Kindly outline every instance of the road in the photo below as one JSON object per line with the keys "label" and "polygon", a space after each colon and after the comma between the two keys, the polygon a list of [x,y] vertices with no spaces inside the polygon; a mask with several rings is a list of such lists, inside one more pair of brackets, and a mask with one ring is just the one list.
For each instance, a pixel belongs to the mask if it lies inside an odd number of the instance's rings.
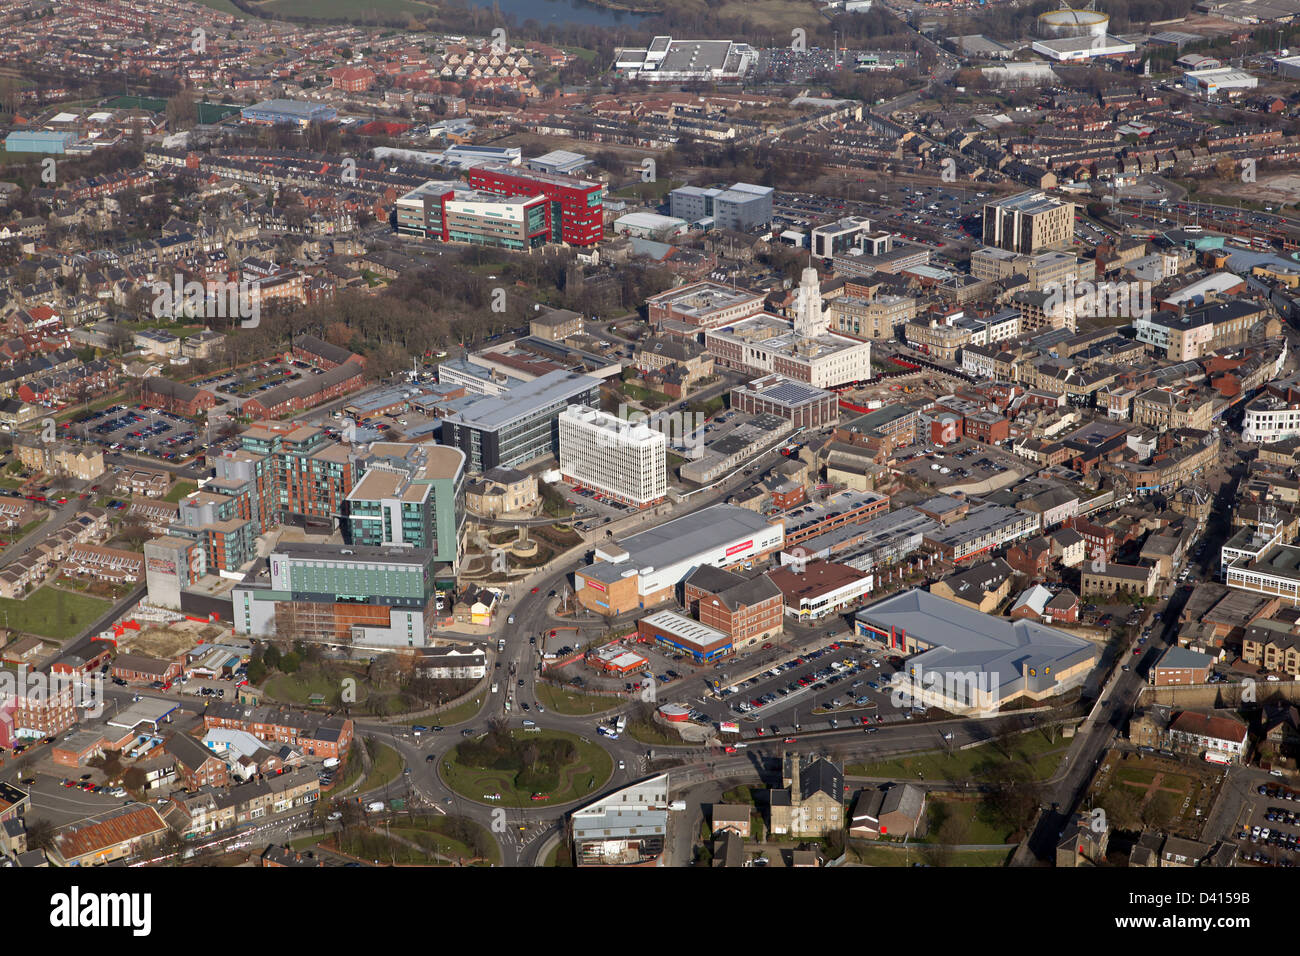
{"label": "road", "polygon": [[[1081,804],[1105,752],[1115,741],[1119,730],[1123,728],[1146,682],[1146,670],[1170,647],[1176,644],[1180,616],[1189,593],[1181,586],[1172,585],[1167,602],[1160,605],[1162,619],[1145,644],[1123,644],[1111,676],[1102,688],[1091,713],[1077,733],[1054,783],[1043,799],[1053,808],[1042,811],[1035,827],[1013,857],[1012,866],[1040,865],[1053,858],[1060,834]],[[1207,555],[1216,555],[1231,529],[1225,524],[1209,525]],[[1235,496],[1234,483],[1228,480],[1219,487],[1215,505],[1216,513],[1228,514]],[[1206,572],[1211,558],[1190,564]]]}

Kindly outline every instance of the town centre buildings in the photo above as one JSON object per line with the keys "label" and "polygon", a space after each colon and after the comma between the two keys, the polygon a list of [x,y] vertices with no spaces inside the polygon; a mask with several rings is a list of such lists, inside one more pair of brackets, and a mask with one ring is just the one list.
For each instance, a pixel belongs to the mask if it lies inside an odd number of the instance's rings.
{"label": "town centre buildings", "polygon": [[1011,621],[992,617],[968,606],[914,588],[889,597],[856,613],[854,629],[857,636],[879,643],[911,659],[895,677],[894,690],[918,705],[933,706],[955,713],[991,713],[1016,698],[1044,700],[1081,684],[1096,662],[1097,650],[1092,643],[1059,630],[1026,620]]}
{"label": "town centre buildings", "polygon": [[780,550],[784,542],[783,525],[770,523],[762,515],[734,505],[717,504],[623,539],[595,545],[595,562],[575,573],[575,588],[578,601],[591,610],[610,616],[655,606],[673,600],[676,586],[694,569],[707,565],[728,569],[758,560]]}

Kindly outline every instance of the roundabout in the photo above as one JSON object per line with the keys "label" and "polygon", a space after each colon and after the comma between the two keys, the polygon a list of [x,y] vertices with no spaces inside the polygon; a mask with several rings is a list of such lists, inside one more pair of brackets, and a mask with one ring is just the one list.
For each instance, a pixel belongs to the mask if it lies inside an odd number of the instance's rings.
{"label": "roundabout", "polygon": [[437,764],[438,775],[444,785],[461,797],[478,804],[525,809],[537,809],[570,803],[590,795],[606,784],[613,775],[614,759],[601,747],[575,734],[555,730],[499,728],[458,744],[446,752]]}

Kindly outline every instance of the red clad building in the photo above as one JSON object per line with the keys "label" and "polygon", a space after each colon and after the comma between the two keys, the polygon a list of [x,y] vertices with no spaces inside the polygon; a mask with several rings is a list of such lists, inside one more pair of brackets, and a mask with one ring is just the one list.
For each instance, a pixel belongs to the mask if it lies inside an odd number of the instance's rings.
{"label": "red clad building", "polygon": [[508,197],[544,195],[547,200],[547,219],[551,241],[577,246],[593,246],[602,239],[604,227],[603,198],[604,188],[601,183],[576,177],[537,171],[502,163],[492,163],[470,168],[467,179],[472,187]]}

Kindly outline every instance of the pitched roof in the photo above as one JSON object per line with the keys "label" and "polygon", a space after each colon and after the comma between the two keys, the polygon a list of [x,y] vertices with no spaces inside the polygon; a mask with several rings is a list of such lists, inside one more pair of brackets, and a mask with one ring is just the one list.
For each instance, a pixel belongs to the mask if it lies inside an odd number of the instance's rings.
{"label": "pitched roof", "polygon": [[166,825],[154,808],[149,806],[131,805],[100,821],[82,824],[74,824],[59,833],[56,838],[59,853],[66,859],[78,858],[94,852],[106,850],[122,843],[166,830]]}

